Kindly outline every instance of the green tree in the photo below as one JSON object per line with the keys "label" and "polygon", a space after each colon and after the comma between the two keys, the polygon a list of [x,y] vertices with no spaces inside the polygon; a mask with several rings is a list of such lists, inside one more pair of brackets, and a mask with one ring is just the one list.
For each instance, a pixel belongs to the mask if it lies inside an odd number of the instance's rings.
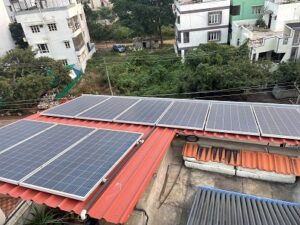
{"label": "green tree", "polygon": [[163,39],[162,26],[166,25],[167,26],[174,23],[174,18],[171,6],[174,0],[113,0],[112,2],[114,3],[113,10],[118,16],[122,25],[126,26],[132,29],[135,33],[135,35],[158,35],[163,43]]}
{"label": "green tree", "polygon": [[26,48],[28,47],[28,43],[23,41],[23,39],[25,36],[23,29],[20,23],[18,23],[14,22],[16,23],[12,23],[9,25],[9,29],[11,33],[11,35],[12,37],[15,42],[16,45],[21,48]]}
{"label": "green tree", "polygon": [[296,60],[298,61],[290,61],[281,63],[278,68],[274,73],[274,80],[279,83],[290,82],[300,82],[300,59]]}

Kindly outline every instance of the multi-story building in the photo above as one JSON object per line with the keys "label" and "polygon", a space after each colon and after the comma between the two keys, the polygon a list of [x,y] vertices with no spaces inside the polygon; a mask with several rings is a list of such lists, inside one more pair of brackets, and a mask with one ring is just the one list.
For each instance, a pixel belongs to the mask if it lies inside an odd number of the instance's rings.
{"label": "multi-story building", "polygon": [[299,47],[300,43],[300,0],[265,0],[264,7],[261,13],[261,20],[259,21],[255,19],[232,21],[232,32],[231,45],[238,46],[248,40],[248,44],[250,51],[250,58],[253,60],[266,59],[270,59],[276,62],[286,61],[290,59],[295,59],[300,57]]}
{"label": "multi-story building", "polygon": [[6,9],[5,5],[3,1],[0,1],[0,56],[2,56],[8,51],[14,48],[15,47],[14,42],[11,36],[11,34],[9,30],[10,18],[6,10]]}
{"label": "multi-story building", "polygon": [[94,44],[90,40],[89,32],[87,27],[86,20],[82,5],[75,0],[42,0],[38,1],[28,0],[10,0],[11,4],[6,6],[10,9],[12,9],[12,19],[16,19],[17,22],[21,24],[25,34],[25,39],[28,43],[37,53],[37,57],[47,56],[60,61],[65,65],[73,65],[80,69],[85,70],[87,60],[91,57],[95,50]]}
{"label": "multi-story building", "polygon": [[105,7],[112,8],[112,2],[111,4],[110,0],[88,0],[89,4],[89,6],[90,6],[92,10],[96,10],[102,7]]}
{"label": "multi-story building", "polygon": [[223,43],[227,43],[228,39],[229,18],[230,0],[175,0],[174,5],[174,12],[176,16],[175,28],[176,30],[176,43],[175,50],[183,57],[188,49],[197,48],[200,44],[204,44],[210,42]]}
{"label": "multi-story building", "polygon": [[231,0],[230,17],[230,21],[246,20],[251,19],[258,19],[261,14],[262,13],[264,8],[264,4],[265,0],[250,0],[252,1],[246,0]]}

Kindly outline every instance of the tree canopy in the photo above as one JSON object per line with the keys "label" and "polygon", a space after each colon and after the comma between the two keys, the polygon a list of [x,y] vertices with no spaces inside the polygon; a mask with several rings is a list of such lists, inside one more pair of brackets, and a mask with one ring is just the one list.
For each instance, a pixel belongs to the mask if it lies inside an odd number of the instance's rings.
{"label": "tree canopy", "polygon": [[173,4],[173,0],[112,0],[114,5],[113,10],[118,16],[122,25],[128,27],[134,31],[136,35],[158,35],[162,38],[162,26],[168,26],[174,23],[174,18],[171,5]]}
{"label": "tree canopy", "polygon": [[22,49],[16,48],[0,58],[0,106],[4,107],[7,103],[16,101],[37,99],[39,98],[50,90],[55,89],[61,89],[72,80],[69,75],[69,69],[64,67],[61,63],[47,57],[35,58],[35,53],[30,48],[26,49]]}

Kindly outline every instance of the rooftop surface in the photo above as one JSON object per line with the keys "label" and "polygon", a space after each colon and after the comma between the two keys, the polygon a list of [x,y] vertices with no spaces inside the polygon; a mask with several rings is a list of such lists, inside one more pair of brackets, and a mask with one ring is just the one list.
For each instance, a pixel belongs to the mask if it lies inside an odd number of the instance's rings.
{"label": "rooftop surface", "polygon": [[187,225],[196,225],[200,224],[207,225],[212,225],[221,223],[224,224],[236,225],[257,224],[266,224],[270,225],[275,224],[285,225],[290,224],[296,225],[299,224],[300,218],[300,204],[265,198],[261,198],[251,195],[247,195],[235,192],[206,187],[198,187],[198,188],[189,217]]}

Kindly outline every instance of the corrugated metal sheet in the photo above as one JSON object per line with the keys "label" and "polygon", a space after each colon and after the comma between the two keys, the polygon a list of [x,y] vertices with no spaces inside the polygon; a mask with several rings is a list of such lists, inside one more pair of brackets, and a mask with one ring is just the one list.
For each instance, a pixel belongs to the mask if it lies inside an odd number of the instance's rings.
{"label": "corrugated metal sheet", "polygon": [[292,203],[273,199],[261,198],[254,196],[205,187],[198,187],[190,213],[187,225],[217,225],[215,224],[224,225],[300,225],[300,205],[296,203]]}
{"label": "corrugated metal sheet", "polygon": [[199,147],[199,145],[194,143],[187,143],[184,147],[182,153],[184,157],[194,158],[199,161],[208,162],[216,162],[234,166],[239,166],[250,169],[255,169],[263,171],[274,172],[280,174],[292,174],[300,177],[300,158],[295,158],[282,155],[275,154],[262,152],[243,150],[234,151],[216,147],[209,148],[207,147]]}
{"label": "corrugated metal sheet", "polygon": [[[88,211],[87,214],[93,218],[100,219],[104,219],[109,222],[114,223],[125,223],[131,213],[139,198],[145,189],[147,185],[169,147],[175,135],[175,131],[167,128],[156,128],[124,166],[100,196],[96,200]],[[25,200],[30,200],[38,204],[44,204],[53,208],[58,208],[64,211],[72,211],[78,214],[88,205],[95,194],[101,188],[101,184],[88,199],[82,202],[22,187],[2,182],[0,182],[0,193]],[[26,118],[28,119],[49,122],[74,125],[108,129],[141,132],[146,135],[153,131],[151,127],[145,126],[88,121],[83,121],[71,119],[55,118],[49,118],[36,115]]]}

